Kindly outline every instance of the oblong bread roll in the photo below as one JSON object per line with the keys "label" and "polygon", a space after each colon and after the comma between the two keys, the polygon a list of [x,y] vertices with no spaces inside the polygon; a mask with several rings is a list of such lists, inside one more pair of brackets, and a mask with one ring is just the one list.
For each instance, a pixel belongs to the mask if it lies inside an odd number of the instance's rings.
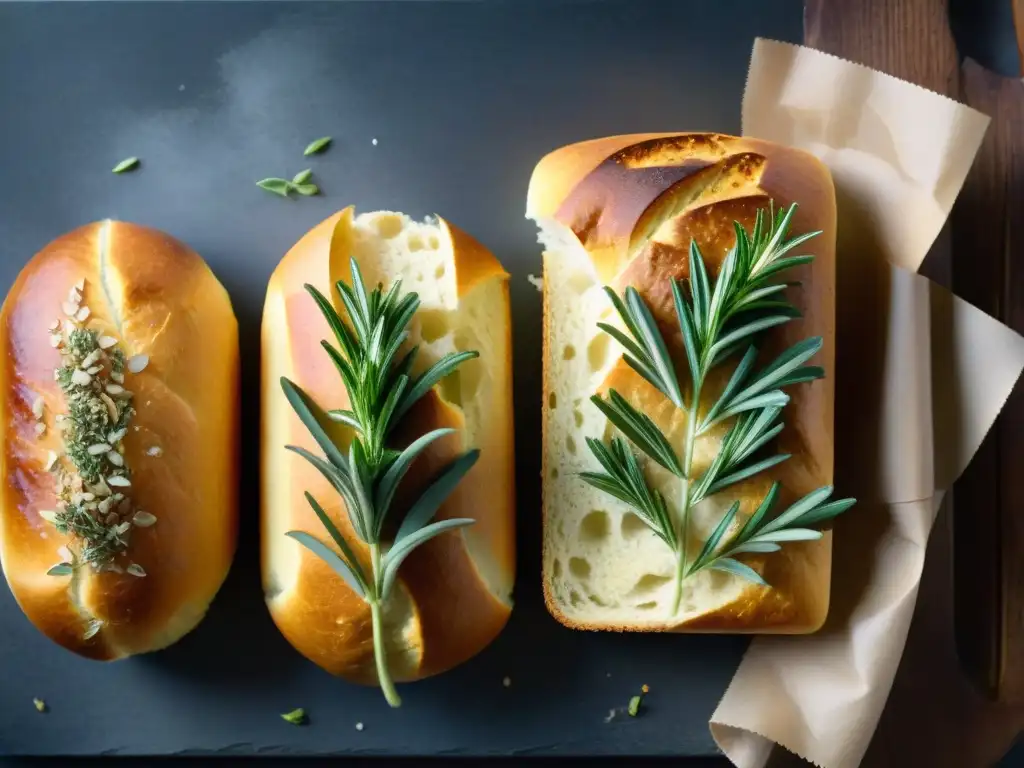
{"label": "oblong bread roll", "polygon": [[[774,479],[783,485],[777,509],[832,481],[836,210],[833,184],[827,168],[809,153],[759,140],[707,133],[621,135],[561,147],[540,160],[533,173],[527,197],[527,216],[537,222],[544,251],[543,523],[544,527],[543,582],[548,608],[561,622],[576,628],[649,631],[803,633],[819,629],[827,614],[831,564],[831,533],[817,541],[786,544],[780,552],[740,557],[772,586],[765,589],[726,572],[701,571],[685,580],[681,611],[669,618],[675,565],[672,551],[623,503],[581,481],[577,473],[599,467],[585,445],[586,437],[608,438],[614,430],[589,397],[613,388],[654,420],[675,446],[682,446],[687,417],[624,362],[622,347],[596,325],[614,318],[614,309],[601,288],[608,285],[618,293],[633,285],[648,304],[686,383],[689,376],[672,298],[670,281],[689,278],[689,246],[696,239],[713,280],[735,239],[734,220],[751,232],[757,210],[798,204],[789,235],[822,230],[799,249],[815,258],[811,263],[786,272],[781,279],[801,282],[785,294],[803,316],[767,333],[759,355],[759,368],[797,341],[821,335],[824,346],[810,363],[825,367],[826,378],[786,389],[792,399],[783,411],[777,450],[793,458],[698,504],[690,514],[691,560],[734,498],[742,501],[735,527],[751,515]],[[693,468],[695,478],[710,464],[729,423],[696,440]],[[735,359],[714,369],[705,383],[702,403],[720,393],[736,364]],[[648,474],[670,503],[680,496],[680,481],[656,467]]]}
{"label": "oblong bread roll", "polygon": [[[134,224],[107,220],[80,227],[47,244],[21,271],[0,310],[0,416],[5,434],[0,462],[4,479],[0,509],[0,563],[15,598],[34,626],[57,643],[88,658],[110,660],[164,648],[197,626],[227,575],[235,550],[237,526],[239,363],[238,328],[228,295],[200,255],[164,232]],[[123,386],[132,397],[113,389],[97,390],[117,403],[130,402],[135,411],[124,430],[120,462],[130,470],[130,487],[108,487],[124,494],[129,504],[113,508],[129,526],[127,548],[112,561],[113,570],[76,567],[71,575],[46,575],[52,566],[84,552],[81,538],[61,532],[40,514],[58,510],[58,473],[76,474],[67,455],[63,429],[70,398],[54,378],[65,348],[73,328],[93,331],[122,353],[139,372],[123,371]],[[103,357],[93,378],[112,387],[110,359]],[[77,308],[78,320],[72,321],[65,310]]]}
{"label": "oblong bread roll", "polygon": [[[333,300],[344,318],[335,282],[351,282],[350,256],[357,261],[368,290],[381,282],[387,289],[400,277],[404,292],[416,291],[422,300],[405,345],[419,344],[417,373],[452,350],[476,350],[480,356],[459,366],[408,413],[400,425],[394,442],[397,447],[436,427],[453,427],[456,432],[435,442],[414,464],[387,519],[397,526],[411,495],[458,453],[478,447],[481,457],[440,509],[435,519],[470,517],[477,521],[469,527],[445,533],[414,551],[400,568],[398,583],[385,605],[383,633],[388,665],[395,681],[412,681],[442,672],[474,656],[495,638],[509,618],[515,566],[514,483],[510,316],[507,275],[495,257],[471,237],[443,219],[415,222],[403,214],[384,211],[359,214],[350,206],[316,226],[292,247],[273,274],[267,292],[262,325],[262,569],[267,602],[276,625],[298,651],[331,673],[365,685],[376,682],[369,607],[324,562],[284,534],[297,529],[330,541],[303,494],[309,491],[325,509],[370,572],[367,548],[354,534],[340,496],[308,462],[285,448],[289,444],[322,453],[284,396],[279,379],[285,376],[308,393],[324,410],[349,407],[342,380],[320,343],[334,336],[304,285],[311,284]],[[332,423],[334,439],[347,450],[351,429]]]}

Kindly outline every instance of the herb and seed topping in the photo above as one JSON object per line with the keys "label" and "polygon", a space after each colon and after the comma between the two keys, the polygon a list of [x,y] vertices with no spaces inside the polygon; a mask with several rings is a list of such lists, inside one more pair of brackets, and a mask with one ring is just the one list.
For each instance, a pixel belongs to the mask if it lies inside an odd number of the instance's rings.
{"label": "herb and seed topping", "polygon": [[[140,373],[150,361],[145,354],[126,358],[116,339],[86,327],[92,311],[81,302],[86,283],[83,279],[71,288],[62,308],[65,317],[49,325],[50,344],[61,352],[61,364],[53,374],[64,396],[68,412],[56,415],[54,421],[62,436],[63,451],[49,451],[45,468],[56,477],[57,510],[39,510],[40,517],[73,539],[70,546],[58,549],[61,562],[47,570],[50,575],[68,575],[81,566],[144,577],[146,572],[134,562],[122,566],[115,561],[127,551],[132,528],[153,526],[157,517],[136,508],[127,492],[131,487],[131,469],[125,463],[123,441],[135,412],[132,392],[125,387],[125,373]],[[38,435],[45,432],[44,403],[40,396],[32,405]]]}

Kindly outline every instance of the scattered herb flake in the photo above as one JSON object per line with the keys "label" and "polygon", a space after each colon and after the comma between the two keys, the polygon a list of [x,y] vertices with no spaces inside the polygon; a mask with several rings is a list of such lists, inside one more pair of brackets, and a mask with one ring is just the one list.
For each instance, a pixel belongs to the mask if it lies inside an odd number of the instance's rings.
{"label": "scattered herb flake", "polygon": [[290,723],[296,725],[300,725],[306,723],[306,714],[304,708],[297,708],[289,712],[281,714],[281,718]]}
{"label": "scattered herb flake", "polygon": [[293,186],[292,183],[285,179],[271,177],[260,180],[256,185],[265,190],[283,197],[287,197]]}
{"label": "scattered herb flake", "polygon": [[41,699],[37,698],[33,698],[33,703],[37,711],[44,714],[47,710],[47,706],[45,702]]}
{"label": "scattered herb flake", "polygon": [[292,182],[298,185],[306,184],[312,176],[312,169],[306,169],[299,172],[293,177]]}
{"label": "scattered herb flake", "polygon": [[113,173],[118,174],[134,170],[140,165],[140,159],[137,157],[129,157],[118,163],[112,170]]}
{"label": "scattered herb flake", "polygon": [[641,693],[632,697],[630,700],[628,707],[628,714],[632,717],[638,716],[644,696],[649,692],[649,686],[644,684],[641,689]]}
{"label": "scattered herb flake", "polygon": [[301,195],[306,196],[313,196],[319,194],[320,190],[316,184],[296,184],[292,188]]}
{"label": "scattered herb flake", "polygon": [[332,137],[326,136],[312,141],[304,150],[304,156],[309,156],[320,153],[327,149],[332,141]]}

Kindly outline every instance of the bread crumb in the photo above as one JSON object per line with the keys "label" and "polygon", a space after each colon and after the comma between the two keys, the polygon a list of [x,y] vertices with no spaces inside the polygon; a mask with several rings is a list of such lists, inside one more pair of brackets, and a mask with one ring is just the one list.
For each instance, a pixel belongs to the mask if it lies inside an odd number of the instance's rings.
{"label": "bread crumb", "polygon": [[364,724],[361,722],[357,722],[355,726],[356,730],[361,732],[364,728]]}
{"label": "bread crumb", "polygon": [[185,86],[184,84],[180,84],[178,88],[179,92],[181,92],[185,91]]}
{"label": "bread crumb", "polygon": [[502,684],[505,688],[509,688],[511,686],[511,682],[512,682],[510,677],[507,676],[503,678]]}
{"label": "bread crumb", "polygon": [[378,141],[377,138],[373,138],[372,140],[372,144],[373,146],[377,146],[378,145]]}
{"label": "bread crumb", "polygon": [[532,274],[527,275],[527,280],[535,287],[538,292],[543,292],[544,285],[543,278]]}

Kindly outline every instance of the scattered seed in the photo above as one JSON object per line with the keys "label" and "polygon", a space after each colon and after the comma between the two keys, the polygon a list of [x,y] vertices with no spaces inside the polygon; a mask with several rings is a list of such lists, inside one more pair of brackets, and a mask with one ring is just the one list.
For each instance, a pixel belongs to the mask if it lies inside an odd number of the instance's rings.
{"label": "scattered seed", "polygon": [[92,620],[83,634],[83,639],[88,640],[95,636],[99,632],[103,625],[103,622],[98,620]]}
{"label": "scattered seed", "polygon": [[87,448],[87,452],[91,455],[95,456],[109,452],[111,450],[111,446],[102,442],[97,444],[91,445]]}
{"label": "scattered seed", "polygon": [[131,484],[127,477],[119,475],[113,475],[106,478],[108,485],[115,487],[129,487]]}
{"label": "scattered seed", "polygon": [[123,384],[124,380],[123,374],[118,372],[111,372],[110,378],[117,383]]}
{"label": "scattered seed", "polygon": [[117,384],[108,384],[105,388],[106,392],[111,395],[118,395],[124,393],[124,389],[121,385]]}
{"label": "scattered seed", "polygon": [[79,307],[77,303],[69,302],[64,302],[62,305],[62,309],[65,315],[66,315],[70,318],[74,318],[77,314],[79,310]]}
{"label": "scattered seed", "polygon": [[100,350],[94,350],[84,358],[78,368],[85,370],[89,368],[99,361],[101,354]]}
{"label": "scattered seed", "polygon": [[364,724],[361,722],[357,722],[355,726],[356,730],[361,732],[364,728]]}
{"label": "scattered seed", "polygon": [[130,521],[125,521],[118,524],[115,529],[119,535],[123,534],[131,528],[132,524]]}
{"label": "scattered seed", "polygon": [[141,528],[150,527],[157,522],[156,516],[150,513],[141,510],[137,511],[132,520],[134,525]]}
{"label": "scattered seed", "polygon": [[371,143],[372,143],[373,146],[377,146],[378,145],[378,141],[377,138],[373,138]]}
{"label": "scattered seed", "polygon": [[98,345],[103,351],[112,347],[117,344],[117,339],[113,337],[104,335],[99,337],[97,341]]}
{"label": "scattered seed", "polygon": [[133,374],[137,374],[146,368],[149,362],[149,356],[146,354],[139,354],[131,357],[127,362],[127,369]]}
{"label": "scattered seed", "polygon": [[122,440],[126,434],[126,429],[123,428],[110,432],[108,436],[108,442],[112,444],[116,444]]}
{"label": "scattered seed", "polygon": [[160,457],[163,453],[163,449],[159,446],[153,446],[148,448],[146,452],[147,455],[153,457]]}
{"label": "scattered seed", "polygon": [[56,524],[57,519],[57,512],[52,510],[39,510],[38,515],[44,520],[50,523]]}
{"label": "scattered seed", "polygon": [[75,319],[79,322],[85,322],[91,314],[91,310],[87,307],[81,307],[75,315]]}
{"label": "scattered seed", "polygon": [[99,396],[107,408],[111,421],[116,422],[118,418],[118,409],[116,404],[109,396],[104,393],[100,393]]}
{"label": "scattered seed", "polygon": [[75,370],[72,375],[71,379],[73,384],[80,386],[88,386],[92,381],[92,376],[88,373],[81,370]]}
{"label": "scattered seed", "polygon": [[106,454],[106,458],[114,465],[118,467],[124,467],[124,460],[121,454],[115,451],[111,451]]}
{"label": "scattered seed", "polygon": [[102,366],[98,365],[95,365],[89,368],[88,368],[86,372],[94,376],[102,370]]}

